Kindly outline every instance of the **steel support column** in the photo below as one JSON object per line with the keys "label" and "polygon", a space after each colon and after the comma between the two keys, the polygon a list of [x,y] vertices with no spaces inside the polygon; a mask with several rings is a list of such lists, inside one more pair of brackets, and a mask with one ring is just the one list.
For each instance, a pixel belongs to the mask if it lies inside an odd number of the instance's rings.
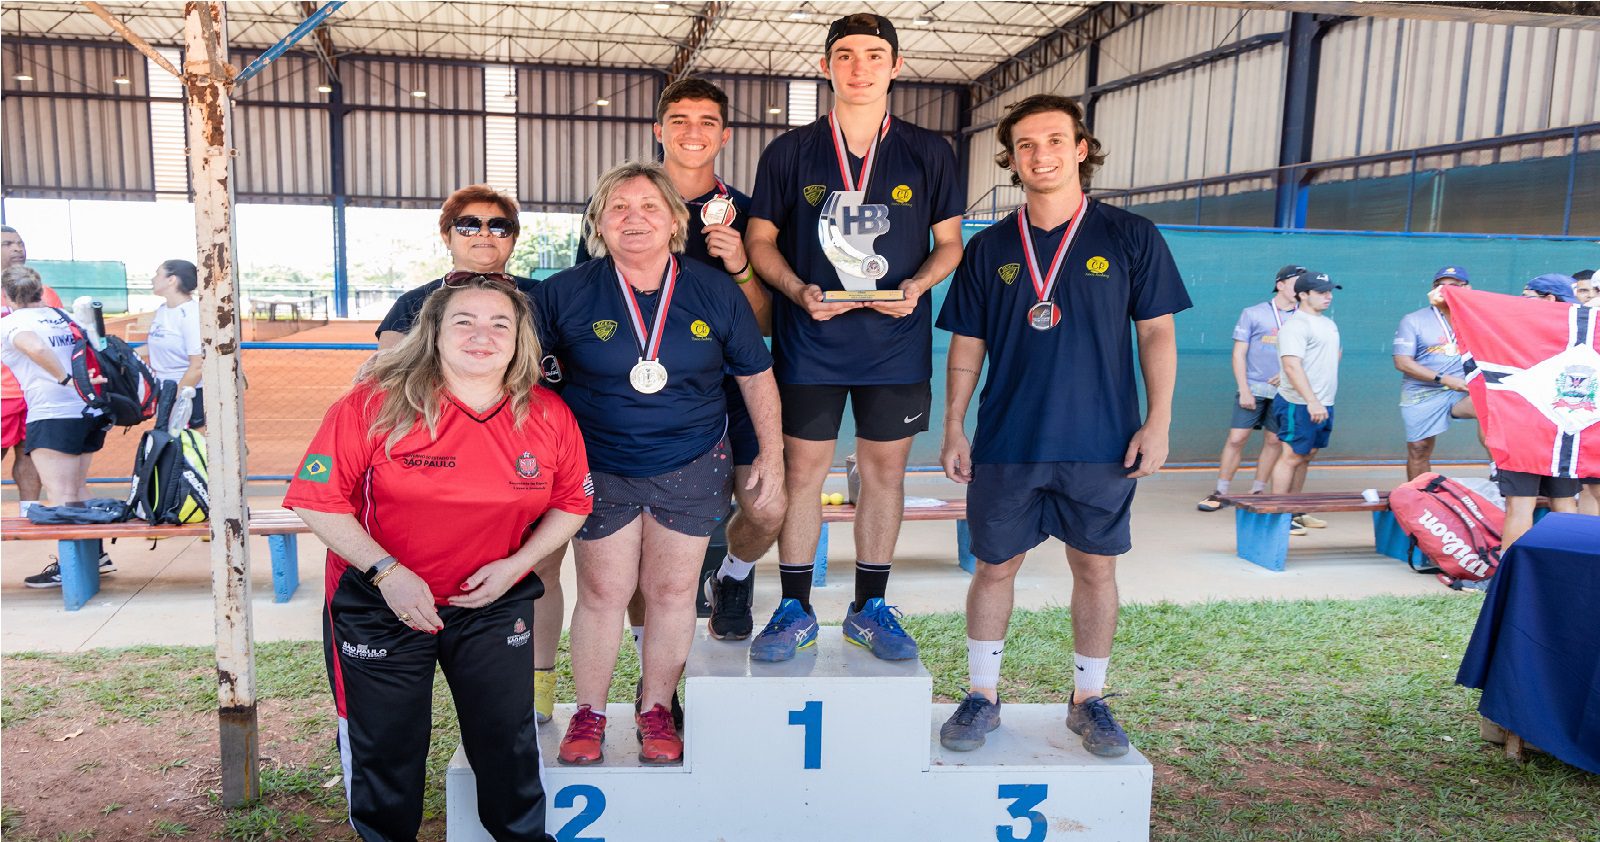
{"label": "steel support column", "polygon": [[1275,226],[1279,228],[1300,228],[1305,226],[1305,206],[1302,201],[1305,173],[1301,165],[1311,159],[1317,79],[1320,60],[1320,30],[1315,14],[1299,12],[1292,15],[1287,35],[1285,90],[1281,118],[1280,147],[1276,177]]}
{"label": "steel support column", "polygon": [[230,96],[235,70],[228,66],[224,3],[215,1],[186,3],[184,79],[186,84],[190,176],[194,192],[198,265],[200,269],[199,306],[203,342],[208,454],[211,467],[210,510],[222,804],[234,808],[257,800],[260,793],[258,728],[253,641],[244,436],[237,270],[234,262],[235,242],[232,226],[233,145]]}
{"label": "steel support column", "polygon": [[328,96],[330,176],[330,190],[332,198],[333,247],[333,305],[335,316],[348,319],[350,292],[348,266],[346,214],[347,192],[345,165],[345,136],[346,110],[344,104],[342,82],[336,78],[329,80],[331,91]]}

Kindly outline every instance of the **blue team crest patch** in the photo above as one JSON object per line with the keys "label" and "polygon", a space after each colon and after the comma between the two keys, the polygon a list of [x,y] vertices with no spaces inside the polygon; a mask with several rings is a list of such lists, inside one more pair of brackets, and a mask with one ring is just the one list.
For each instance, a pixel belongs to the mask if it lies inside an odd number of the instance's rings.
{"label": "blue team crest patch", "polygon": [[1006,285],[1012,285],[1019,274],[1021,267],[1019,263],[1008,263],[999,267],[998,272],[998,276]]}

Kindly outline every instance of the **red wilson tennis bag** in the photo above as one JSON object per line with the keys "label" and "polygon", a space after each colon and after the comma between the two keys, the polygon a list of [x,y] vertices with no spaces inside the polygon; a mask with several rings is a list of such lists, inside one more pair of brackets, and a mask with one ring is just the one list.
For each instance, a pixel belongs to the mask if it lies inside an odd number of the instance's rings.
{"label": "red wilson tennis bag", "polygon": [[1456,482],[1431,471],[1391,491],[1389,498],[1390,507],[1400,528],[1414,539],[1419,550],[1440,569],[1439,577],[1445,584],[1458,588],[1460,583],[1486,580],[1493,575],[1499,564],[1504,513],[1487,499]]}

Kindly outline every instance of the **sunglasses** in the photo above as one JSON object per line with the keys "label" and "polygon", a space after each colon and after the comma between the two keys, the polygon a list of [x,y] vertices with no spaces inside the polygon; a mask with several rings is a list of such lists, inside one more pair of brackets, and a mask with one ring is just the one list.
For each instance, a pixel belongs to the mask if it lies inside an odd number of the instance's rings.
{"label": "sunglasses", "polygon": [[492,272],[488,273],[468,271],[451,271],[442,278],[443,286],[454,289],[466,287],[480,280],[513,288],[517,286],[513,276],[505,273]]}
{"label": "sunglasses", "polygon": [[520,224],[515,220],[504,217],[495,217],[485,220],[477,216],[468,216],[458,217],[453,224],[454,231],[465,237],[477,236],[486,224],[492,236],[496,238],[506,238],[516,236],[520,231]]}

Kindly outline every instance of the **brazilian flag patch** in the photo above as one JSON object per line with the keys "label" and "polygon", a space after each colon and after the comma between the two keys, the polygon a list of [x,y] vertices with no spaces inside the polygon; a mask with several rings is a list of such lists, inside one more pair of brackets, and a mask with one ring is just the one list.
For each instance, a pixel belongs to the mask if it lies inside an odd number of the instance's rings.
{"label": "brazilian flag patch", "polygon": [[298,479],[321,483],[329,483],[333,461],[331,456],[320,454],[308,454],[305,459],[301,468],[297,475]]}

